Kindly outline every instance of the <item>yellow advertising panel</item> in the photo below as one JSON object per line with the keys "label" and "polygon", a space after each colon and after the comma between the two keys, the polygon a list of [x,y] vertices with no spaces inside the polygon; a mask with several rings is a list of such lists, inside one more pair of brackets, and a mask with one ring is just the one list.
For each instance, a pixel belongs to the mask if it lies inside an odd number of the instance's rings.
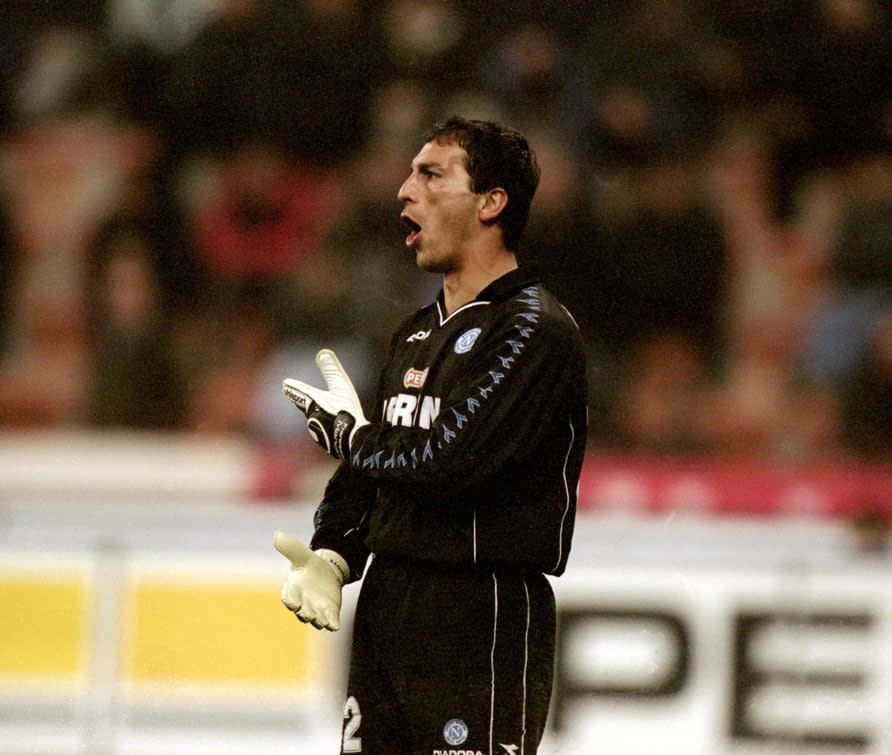
{"label": "yellow advertising panel", "polygon": [[299,623],[282,605],[278,597],[278,585],[265,582],[234,584],[211,579],[203,580],[191,575],[175,580],[167,576],[146,575],[134,582],[128,596],[129,605],[124,624],[124,661],[123,676],[132,682],[203,683],[296,684],[305,683],[311,675],[312,630]]}
{"label": "yellow advertising panel", "polygon": [[0,677],[49,677],[69,679],[82,676],[86,673],[87,603],[87,588],[83,580],[76,578],[60,579],[52,572],[27,574],[0,573]]}

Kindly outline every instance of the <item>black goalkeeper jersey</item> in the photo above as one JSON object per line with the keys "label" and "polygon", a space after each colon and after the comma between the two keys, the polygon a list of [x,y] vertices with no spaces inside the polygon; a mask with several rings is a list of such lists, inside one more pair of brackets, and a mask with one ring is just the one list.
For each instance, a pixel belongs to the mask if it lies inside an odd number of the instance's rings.
{"label": "black goalkeeper jersey", "polygon": [[328,547],[342,554],[351,566],[351,580],[361,576],[370,552],[385,556],[457,564],[502,565],[557,575],[565,570],[573,531],[579,475],[584,455],[587,423],[585,358],[581,335],[569,314],[531,272],[520,268],[495,281],[470,302],[446,316],[442,296],[406,320],[393,336],[389,356],[380,378],[376,411],[369,413],[370,424],[358,430],[351,446],[351,460],[343,462],[330,480],[316,515],[312,548]]}

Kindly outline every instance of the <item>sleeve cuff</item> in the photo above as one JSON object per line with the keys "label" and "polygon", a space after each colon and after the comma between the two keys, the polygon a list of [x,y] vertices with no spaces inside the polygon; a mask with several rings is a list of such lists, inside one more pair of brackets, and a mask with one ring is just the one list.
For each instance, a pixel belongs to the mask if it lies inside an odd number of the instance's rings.
{"label": "sleeve cuff", "polygon": [[350,568],[346,560],[339,554],[331,549],[321,548],[314,551],[316,555],[320,557],[330,565],[338,577],[342,585],[347,581],[350,575]]}

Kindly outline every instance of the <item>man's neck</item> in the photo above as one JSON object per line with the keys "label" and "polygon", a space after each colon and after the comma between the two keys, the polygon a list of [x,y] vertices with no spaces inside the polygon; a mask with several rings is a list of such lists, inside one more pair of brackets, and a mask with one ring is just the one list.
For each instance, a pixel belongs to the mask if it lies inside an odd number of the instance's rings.
{"label": "man's neck", "polygon": [[444,275],[443,286],[445,308],[447,316],[477,297],[479,293],[494,281],[518,267],[515,255],[507,252],[483,263],[475,261],[458,270],[452,271]]}

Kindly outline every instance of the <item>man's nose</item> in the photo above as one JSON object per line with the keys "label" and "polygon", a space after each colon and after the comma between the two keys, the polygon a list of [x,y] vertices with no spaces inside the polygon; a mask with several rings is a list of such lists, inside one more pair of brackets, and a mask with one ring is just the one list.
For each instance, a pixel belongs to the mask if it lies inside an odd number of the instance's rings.
{"label": "man's nose", "polygon": [[412,191],[414,183],[411,175],[404,182],[400,188],[397,195],[398,200],[405,203],[412,200]]}

